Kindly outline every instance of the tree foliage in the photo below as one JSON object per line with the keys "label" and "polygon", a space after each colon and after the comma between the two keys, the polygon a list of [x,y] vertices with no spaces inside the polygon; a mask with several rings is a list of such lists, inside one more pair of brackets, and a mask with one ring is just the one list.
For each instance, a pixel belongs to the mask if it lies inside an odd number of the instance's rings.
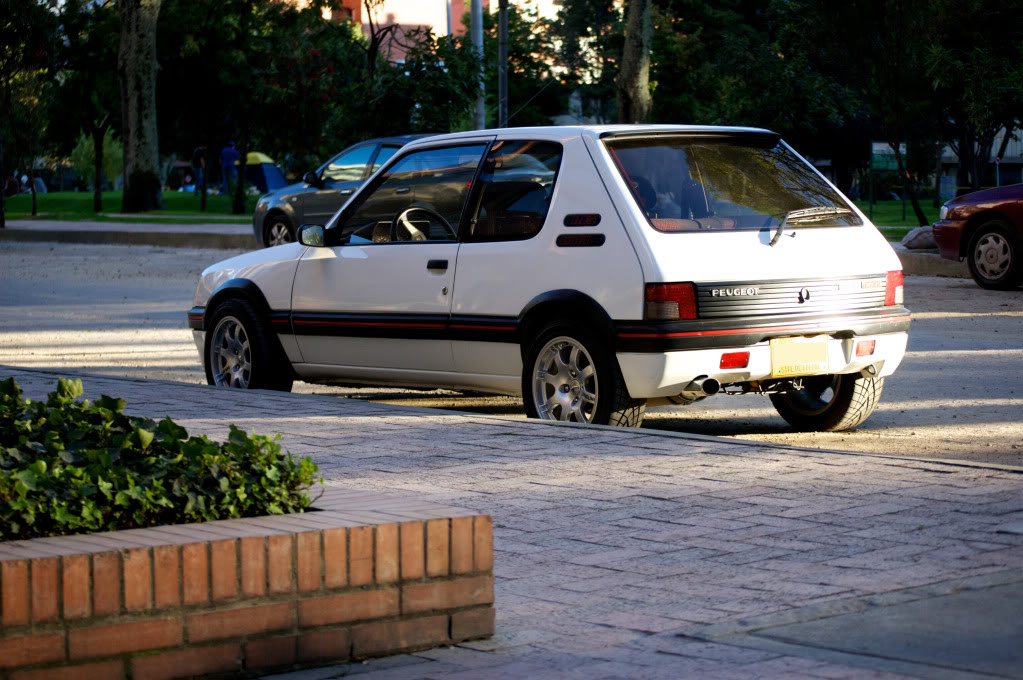
{"label": "tree foliage", "polygon": [[[46,125],[46,117],[42,115],[43,104],[42,89],[51,72],[57,48],[55,0],[33,0],[27,4],[22,0],[0,0],[0,109],[0,178],[5,182],[10,172],[5,158],[15,158],[17,163],[28,161],[31,170],[42,132]],[[4,199],[0,191],[0,229],[5,226]],[[33,189],[33,215],[36,211],[35,196]]]}
{"label": "tree foliage", "polygon": [[[597,122],[646,119],[652,122],[746,125],[772,128],[810,156],[831,159],[838,185],[847,189],[868,162],[870,140],[909,144],[907,157],[897,154],[900,181],[908,195],[935,171],[936,154],[947,142],[960,157],[960,184],[978,186],[986,181],[988,157],[1004,153],[1009,134],[996,149],[998,131],[1018,132],[1023,108],[1023,0],[852,0],[838,4],[821,0],[563,0],[554,21],[541,20],[531,3],[513,3],[509,10],[509,109],[513,125],[546,124],[565,112]],[[124,141],[127,174],[137,171],[140,154],[156,158],[154,148],[135,145],[132,132],[155,117],[161,157],[141,163],[151,175],[203,143],[212,150],[207,175],[217,182],[216,152],[229,140],[270,155],[292,175],[302,174],[349,144],[373,136],[468,129],[477,89],[478,58],[467,37],[438,36],[426,30],[405,31],[381,22],[382,0],[362,0],[370,28],[324,20],[324,10],[339,9],[339,0],[294,3],[275,0],[0,0],[0,34],[11,47],[0,54],[0,165],[5,142],[16,163],[43,151],[66,157],[84,132],[92,137],[96,163],[103,165],[103,141],[109,130]],[[147,61],[123,59],[125,22],[145,8],[160,10],[155,30],[156,104],[153,114],[126,125],[128,105],[145,97],[118,98],[114,64]],[[485,14],[485,77],[488,110],[497,110],[496,15]]]}

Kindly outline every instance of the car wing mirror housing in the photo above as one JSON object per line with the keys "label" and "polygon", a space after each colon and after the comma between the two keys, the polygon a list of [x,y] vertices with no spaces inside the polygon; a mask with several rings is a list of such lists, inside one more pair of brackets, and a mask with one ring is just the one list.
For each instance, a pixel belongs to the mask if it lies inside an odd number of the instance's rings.
{"label": "car wing mirror housing", "polygon": [[307,224],[300,227],[298,233],[298,240],[302,245],[316,247],[324,247],[326,243],[325,229],[323,225]]}
{"label": "car wing mirror housing", "polygon": [[308,171],[303,177],[303,182],[312,186],[321,187],[321,182],[319,177],[314,171]]}

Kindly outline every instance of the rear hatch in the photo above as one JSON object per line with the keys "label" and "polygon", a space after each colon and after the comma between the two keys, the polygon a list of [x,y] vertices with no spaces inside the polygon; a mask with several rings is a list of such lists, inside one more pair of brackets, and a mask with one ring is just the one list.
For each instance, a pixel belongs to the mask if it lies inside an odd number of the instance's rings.
{"label": "rear hatch", "polygon": [[824,280],[879,275],[902,267],[887,241],[843,195],[774,134],[764,131],[657,132],[616,133],[602,137],[610,168],[603,169],[610,188],[639,233],[632,236],[648,282],[733,282],[762,283],[771,281]]}

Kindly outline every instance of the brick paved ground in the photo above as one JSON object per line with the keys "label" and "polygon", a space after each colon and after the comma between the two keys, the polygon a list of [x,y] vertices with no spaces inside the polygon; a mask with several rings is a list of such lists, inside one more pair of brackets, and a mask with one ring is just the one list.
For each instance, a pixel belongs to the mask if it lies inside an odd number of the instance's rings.
{"label": "brick paved ground", "polygon": [[[287,450],[314,459],[330,485],[428,496],[430,500],[490,513],[494,518],[497,634],[491,641],[288,675],[306,680],[362,673],[371,679],[566,678],[819,678],[900,677],[888,670],[946,678],[938,669],[852,661],[838,654],[788,654],[749,645],[741,639],[721,643],[722,631],[745,629],[772,612],[789,621],[871,604],[870,596],[903,599],[926,596],[928,583],[948,593],[951,579],[965,579],[963,585],[1023,580],[1022,535],[998,530],[1023,519],[1023,470],[946,464],[872,455],[813,451],[640,430],[564,427],[519,420],[390,406],[323,396],[228,391],[182,384],[86,376],[86,397],[107,393],[127,399],[129,412],[152,417],[170,416],[193,432],[223,437],[230,423],[265,434],[280,432]],[[56,374],[0,367],[0,379],[13,374],[29,397],[40,398],[55,385]]]}

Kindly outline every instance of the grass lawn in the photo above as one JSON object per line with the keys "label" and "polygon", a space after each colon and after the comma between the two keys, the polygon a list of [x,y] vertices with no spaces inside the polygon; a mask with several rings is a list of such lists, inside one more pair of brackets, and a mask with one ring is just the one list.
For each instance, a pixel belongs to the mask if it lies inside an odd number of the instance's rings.
{"label": "grass lawn", "polygon": [[[231,215],[231,197],[227,195],[212,195],[207,197],[207,212],[200,212],[200,197],[185,192],[167,192],[163,193],[164,209],[127,216],[112,216],[120,213],[122,191],[103,192],[103,212],[98,214],[92,211],[93,194],[89,192],[52,192],[37,195],[38,214],[34,219],[85,221],[131,222],[192,224],[208,222],[215,217],[217,222],[236,223],[249,223],[258,197],[248,196],[246,212],[240,215]],[[31,219],[31,194],[20,194],[5,199],[6,219]]]}
{"label": "grass lawn", "polygon": [[[903,205],[901,201],[887,200],[889,201],[878,201],[874,203],[872,222],[879,227],[905,227],[912,228],[919,226],[911,203],[906,200],[905,209],[905,219],[903,219]],[[938,209],[932,206],[930,199],[921,199],[920,204],[929,224],[938,220]],[[870,216],[869,201],[856,201],[856,205],[866,214]]]}

